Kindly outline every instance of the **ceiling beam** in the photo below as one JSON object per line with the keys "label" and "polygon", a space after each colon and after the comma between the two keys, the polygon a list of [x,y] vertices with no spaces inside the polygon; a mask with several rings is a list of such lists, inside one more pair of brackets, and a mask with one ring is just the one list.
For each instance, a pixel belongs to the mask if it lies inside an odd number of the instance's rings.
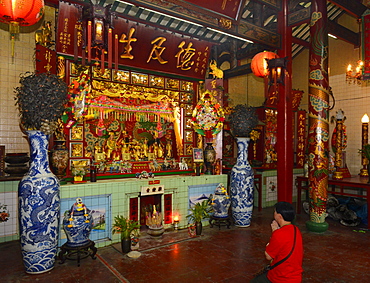
{"label": "ceiling beam", "polygon": [[359,47],[361,43],[361,38],[360,33],[356,33],[333,21],[329,21],[328,24],[328,33],[332,34],[333,35],[342,40],[354,45],[355,47]]}
{"label": "ceiling beam", "polygon": [[234,77],[243,75],[248,74],[252,72],[251,69],[251,64],[247,63],[249,64],[243,64],[245,65],[238,66],[235,68],[227,70],[224,71],[224,75],[225,79],[231,78]]}
{"label": "ceiling beam", "polygon": [[367,9],[368,8],[359,1],[353,0],[328,0],[332,3],[337,6],[338,6],[344,10],[348,13],[358,18],[360,18],[362,15]]}

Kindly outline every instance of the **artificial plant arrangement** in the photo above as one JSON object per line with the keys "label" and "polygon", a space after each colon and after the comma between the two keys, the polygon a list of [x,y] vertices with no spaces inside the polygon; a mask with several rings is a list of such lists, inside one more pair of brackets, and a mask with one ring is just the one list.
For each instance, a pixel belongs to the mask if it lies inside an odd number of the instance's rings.
{"label": "artificial plant arrangement", "polygon": [[131,239],[131,234],[139,229],[140,229],[140,225],[138,221],[131,220],[121,215],[116,215],[118,216],[115,216],[113,225],[112,230],[112,234],[119,233],[121,234],[121,240],[127,239]]}
{"label": "artificial plant arrangement", "polygon": [[48,135],[52,135],[58,126],[58,120],[62,115],[64,111],[64,107],[67,102],[67,84],[56,75],[48,73],[34,74],[36,73],[27,72],[20,75],[20,86],[15,88],[15,96],[16,104],[19,110],[20,116],[20,121],[21,125],[24,130],[38,130],[43,132]]}
{"label": "artificial plant arrangement", "polygon": [[73,165],[71,172],[73,176],[82,176],[86,175],[86,171],[85,167],[79,166],[74,167]]}
{"label": "artificial plant arrangement", "polygon": [[231,111],[229,117],[231,132],[234,137],[249,137],[251,132],[258,124],[259,120],[254,107],[248,106],[245,104],[237,104]]}

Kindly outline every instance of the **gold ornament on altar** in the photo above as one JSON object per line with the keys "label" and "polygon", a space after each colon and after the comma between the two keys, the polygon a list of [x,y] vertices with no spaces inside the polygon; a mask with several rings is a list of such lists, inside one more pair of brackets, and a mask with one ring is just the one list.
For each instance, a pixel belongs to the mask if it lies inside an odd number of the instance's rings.
{"label": "gold ornament on altar", "polygon": [[253,160],[256,160],[257,158],[257,141],[260,137],[260,132],[256,130],[252,130],[250,134],[250,138],[253,142]]}

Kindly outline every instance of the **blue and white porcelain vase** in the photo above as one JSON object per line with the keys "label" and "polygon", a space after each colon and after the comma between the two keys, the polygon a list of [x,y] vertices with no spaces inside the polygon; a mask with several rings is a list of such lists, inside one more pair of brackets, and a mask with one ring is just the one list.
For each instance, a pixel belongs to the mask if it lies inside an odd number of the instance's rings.
{"label": "blue and white porcelain vase", "polygon": [[237,160],[231,171],[230,182],[231,205],[232,209],[232,215],[235,222],[235,226],[240,227],[246,227],[250,226],[253,208],[254,175],[253,170],[248,161],[248,147],[250,138],[240,137],[236,137],[237,142],[238,150]]}
{"label": "blue and white porcelain vase", "polygon": [[226,189],[223,184],[219,184],[216,188],[214,196],[213,195],[211,204],[213,208],[213,216],[217,218],[226,218],[228,217],[228,213],[231,202],[231,200],[228,194]]}
{"label": "blue and white porcelain vase", "polygon": [[91,214],[89,209],[83,204],[81,198],[77,198],[75,204],[73,204],[70,210],[65,212],[63,222],[63,228],[67,236],[67,246],[72,247],[80,247],[85,245],[89,243],[89,236],[93,226],[93,218]]}
{"label": "blue and white porcelain vase", "polygon": [[19,190],[18,194],[19,202],[19,211],[20,237],[23,260],[27,273],[34,274],[42,273],[51,270],[54,266],[57,250],[58,231],[60,207],[59,186],[59,180],[51,171],[49,167],[48,151],[49,137],[40,131],[27,131],[30,144],[30,168],[19,183]]}

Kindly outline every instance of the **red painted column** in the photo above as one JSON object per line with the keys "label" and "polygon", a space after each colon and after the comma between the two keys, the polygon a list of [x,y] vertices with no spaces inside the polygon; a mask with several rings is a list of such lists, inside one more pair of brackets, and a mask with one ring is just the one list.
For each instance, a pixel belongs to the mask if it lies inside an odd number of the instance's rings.
{"label": "red painted column", "polygon": [[308,150],[309,172],[308,176],[309,184],[310,206],[310,221],[306,221],[306,226],[310,231],[319,232],[323,232],[327,230],[329,223],[325,222],[326,214],[326,208],[328,181],[328,163],[329,141],[329,87],[328,64],[328,43],[327,20],[327,8],[326,0],[312,0],[311,9],[310,34],[309,67],[309,91],[308,95],[309,113],[308,144]]}
{"label": "red painted column", "polygon": [[278,15],[278,30],[281,37],[281,48],[278,52],[279,58],[288,57],[288,62],[287,69],[285,72],[285,84],[279,86],[279,99],[277,105],[277,156],[277,186],[278,188],[277,193],[278,201],[283,201],[292,202],[293,167],[293,152],[294,148],[293,143],[293,116],[291,94],[292,84],[291,80],[292,62],[292,31],[291,27],[288,27],[288,0],[282,0],[282,9]]}

